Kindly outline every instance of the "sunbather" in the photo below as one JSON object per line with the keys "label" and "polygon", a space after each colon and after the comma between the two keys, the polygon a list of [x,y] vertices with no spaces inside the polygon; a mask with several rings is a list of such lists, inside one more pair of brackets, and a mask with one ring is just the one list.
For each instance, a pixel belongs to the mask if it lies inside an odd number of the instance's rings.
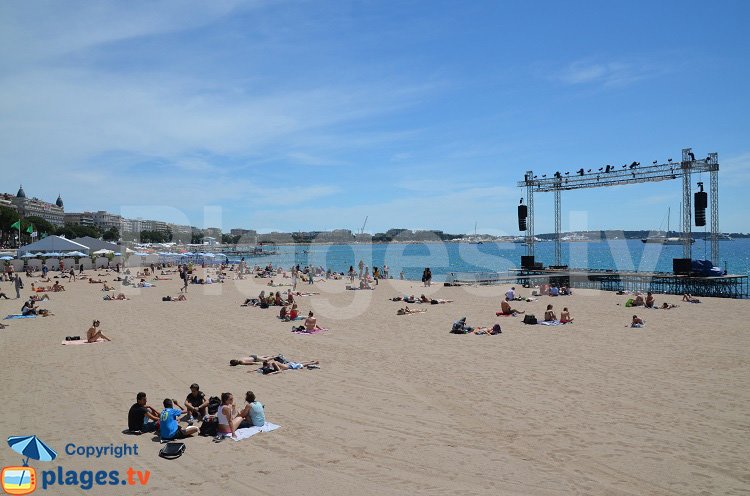
{"label": "sunbather", "polygon": [[682,301],[685,301],[691,303],[700,303],[700,300],[691,296],[690,294],[684,294],[683,297]]}
{"label": "sunbather", "polygon": [[310,311],[306,320],[304,324],[304,332],[310,332],[324,329],[317,325],[317,320],[312,311]]}
{"label": "sunbather", "polygon": [[279,357],[283,358],[283,356],[278,356],[276,357],[272,356],[254,355],[250,355],[250,356],[238,359],[234,359],[230,360],[230,366],[245,365],[256,365],[260,364],[265,361],[274,360]]}
{"label": "sunbather", "polygon": [[94,319],[92,326],[88,329],[87,334],[87,342],[92,343],[96,342],[100,338],[101,338],[107,341],[111,341],[111,339],[104,335],[100,329],[98,329],[99,325],[100,325],[100,321]]}
{"label": "sunbather", "polygon": [[570,313],[567,307],[564,307],[562,313],[561,311],[560,321],[562,324],[571,323],[573,322],[573,318],[571,318]]}
{"label": "sunbather", "polygon": [[639,328],[644,326],[645,325],[645,321],[637,316],[638,315],[633,315],[630,327],[635,328]]}
{"label": "sunbather", "polygon": [[647,292],[647,295],[645,301],[645,307],[649,308],[653,308],[654,306],[655,300],[652,294],[652,292]]}
{"label": "sunbather", "polygon": [[440,304],[449,303],[453,301],[454,300],[440,299],[431,299],[422,294],[419,299],[418,301],[421,303]]}
{"label": "sunbather", "polygon": [[490,327],[479,327],[467,333],[467,334],[482,335],[494,335],[502,333],[501,326],[497,323]]}
{"label": "sunbather", "polygon": [[546,309],[544,317],[544,321],[546,322],[550,322],[557,321],[557,318],[553,310],[553,305],[549,304]]}
{"label": "sunbather", "polygon": [[103,297],[103,300],[107,301],[111,301],[118,300],[118,301],[129,300],[124,294],[125,293],[120,293],[116,295],[113,294],[111,295],[108,294]]}
{"label": "sunbather", "polygon": [[671,304],[664,302],[660,308],[661,309],[668,309],[677,308],[678,306],[679,305]]}
{"label": "sunbather", "polygon": [[396,314],[399,315],[408,315],[413,314],[424,313],[427,311],[426,309],[418,310],[411,309],[407,306],[403,308],[398,309]]}
{"label": "sunbather", "polygon": [[511,315],[524,314],[526,311],[520,311],[511,307],[508,300],[507,295],[505,300],[501,301],[501,310],[500,315]]}
{"label": "sunbather", "polygon": [[261,371],[264,375],[280,373],[286,370],[298,370],[304,368],[316,368],[319,364],[319,360],[314,360],[303,362],[292,362],[282,363],[275,360],[265,360],[261,368],[255,369]]}

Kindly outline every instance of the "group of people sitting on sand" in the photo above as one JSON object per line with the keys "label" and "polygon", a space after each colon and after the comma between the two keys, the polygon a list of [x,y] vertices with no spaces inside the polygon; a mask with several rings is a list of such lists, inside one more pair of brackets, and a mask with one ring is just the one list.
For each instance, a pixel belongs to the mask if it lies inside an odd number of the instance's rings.
{"label": "group of people sitting on sand", "polygon": [[291,289],[286,292],[285,297],[282,297],[280,290],[275,292],[271,291],[266,296],[265,290],[261,291],[257,298],[247,298],[241,306],[256,306],[262,308],[267,308],[271,306],[280,306],[291,305],[295,303],[294,299],[294,295]]}
{"label": "group of people sitting on sand", "polygon": [[[171,440],[187,438],[199,433],[216,436],[217,441],[229,436],[236,439],[238,429],[264,426],[266,422],[264,405],[257,400],[253,391],[246,391],[244,407],[240,410],[235,406],[233,393],[223,392],[220,397],[207,397],[200,389],[199,385],[194,383],[190,387],[190,393],[186,396],[184,408],[176,399],[167,398],[163,400],[163,407],[160,412],[148,405],[146,392],[137,392],[136,401],[128,411],[128,432],[135,434],[158,431],[161,440]],[[197,421],[203,421],[201,428],[192,424]],[[180,420],[186,422],[187,426],[179,425]]]}
{"label": "group of people sitting on sand", "polygon": [[[555,323],[559,321],[553,309],[553,304],[548,304],[545,312],[543,322]],[[572,323],[573,320],[567,307],[564,307],[560,315],[559,323],[563,324]]]}
{"label": "group of people sitting on sand", "polygon": [[58,282],[60,281],[55,281],[52,286],[41,287],[37,287],[34,283],[31,283],[31,290],[38,293],[47,292],[58,292],[65,291],[65,287]]}
{"label": "group of people sitting on sand", "polygon": [[45,317],[55,315],[46,309],[36,308],[35,303],[37,300],[29,298],[23,305],[21,309],[21,315],[26,316],[38,315]]}
{"label": "group of people sitting on sand", "polygon": [[553,297],[565,295],[572,295],[572,289],[568,287],[564,286],[551,285],[547,284],[541,284],[539,288],[539,294]]}
{"label": "group of people sitting on sand", "polygon": [[266,356],[252,355],[243,358],[230,360],[230,366],[236,366],[240,365],[247,366],[256,366],[251,372],[259,372],[265,375],[281,373],[286,370],[316,369],[320,368],[318,360],[314,360],[298,362],[290,361],[280,354],[273,356]]}

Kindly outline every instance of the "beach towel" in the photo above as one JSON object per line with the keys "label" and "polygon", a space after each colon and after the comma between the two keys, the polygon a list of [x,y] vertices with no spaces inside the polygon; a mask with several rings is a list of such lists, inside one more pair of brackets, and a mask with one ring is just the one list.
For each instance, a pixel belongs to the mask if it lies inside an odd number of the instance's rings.
{"label": "beach towel", "polygon": [[301,330],[303,331],[292,329],[292,332],[296,334],[316,334],[328,331],[328,329],[326,328],[321,328],[323,329],[318,329],[311,331]]}
{"label": "beach towel", "polygon": [[25,319],[31,318],[35,318],[37,316],[33,314],[28,315],[14,314],[10,314],[4,318],[4,320]]}
{"label": "beach towel", "polygon": [[544,321],[538,322],[539,325],[554,326],[562,325],[560,321],[556,320],[554,321]]}
{"label": "beach towel", "polygon": [[96,342],[90,343],[84,339],[78,340],[66,341],[62,341],[61,344],[64,345],[76,345],[95,344],[108,342],[102,338],[100,338],[95,341]]}
{"label": "beach towel", "polygon": [[263,426],[259,427],[254,427],[238,429],[235,432],[237,437],[232,439],[236,441],[240,441],[251,437],[261,432],[270,432],[279,428],[281,426],[267,422]]}

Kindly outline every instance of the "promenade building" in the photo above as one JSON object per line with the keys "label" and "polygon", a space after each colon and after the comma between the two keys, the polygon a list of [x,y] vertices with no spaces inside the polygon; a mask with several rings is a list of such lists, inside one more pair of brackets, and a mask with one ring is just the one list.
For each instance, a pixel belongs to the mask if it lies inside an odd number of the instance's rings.
{"label": "promenade building", "polygon": [[11,197],[11,201],[16,208],[21,218],[36,216],[45,220],[56,226],[63,226],[65,222],[64,219],[64,206],[62,198],[59,195],[55,203],[49,203],[34,197],[28,198],[21,185],[15,197]]}

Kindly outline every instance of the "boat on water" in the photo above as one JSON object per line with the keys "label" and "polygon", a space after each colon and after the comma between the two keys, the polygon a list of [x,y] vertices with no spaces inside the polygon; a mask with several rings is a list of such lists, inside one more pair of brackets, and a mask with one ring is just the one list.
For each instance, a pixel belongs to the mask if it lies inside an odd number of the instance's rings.
{"label": "boat on water", "polygon": [[586,236],[578,233],[573,233],[568,235],[567,235],[560,238],[561,242],[588,242],[593,241]]}
{"label": "boat on water", "polygon": [[[658,232],[657,234],[651,235],[641,240],[644,243],[652,243],[666,245],[683,245],[685,240],[684,237],[667,236],[670,232],[670,227],[671,209],[668,208],[667,223],[667,232]],[[691,244],[695,242],[695,239],[691,237],[690,242]]]}

